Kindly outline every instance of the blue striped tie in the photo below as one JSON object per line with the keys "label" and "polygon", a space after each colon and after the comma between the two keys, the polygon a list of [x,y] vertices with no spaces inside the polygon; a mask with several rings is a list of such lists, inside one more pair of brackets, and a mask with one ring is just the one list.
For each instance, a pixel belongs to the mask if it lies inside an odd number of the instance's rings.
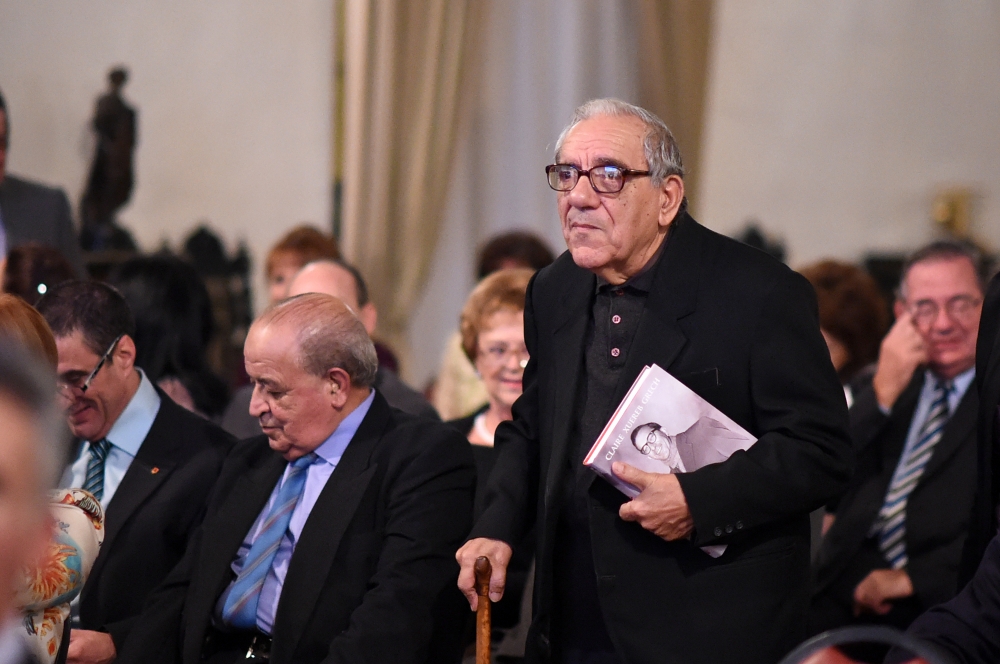
{"label": "blue striped tie", "polygon": [[905,568],[908,563],[905,538],[906,530],[906,509],[909,497],[919,481],[933,453],[934,448],[941,438],[949,417],[948,395],[953,388],[950,382],[938,381],[934,394],[934,398],[916,444],[901,459],[896,469],[877,520],[879,524],[878,541],[879,549],[894,570]]}
{"label": "blue striped tie", "polygon": [[103,496],[105,467],[107,456],[111,448],[111,443],[105,438],[91,444],[90,449],[90,458],[88,462],[84,484],[81,488],[91,493],[100,502]]}
{"label": "blue striped tie", "polygon": [[247,554],[241,571],[229,592],[222,610],[222,618],[227,624],[240,629],[253,630],[256,625],[257,608],[261,589],[283,538],[288,528],[292,513],[305,486],[308,466],[317,458],[313,452],[292,462],[287,476],[279,491],[272,507],[261,525],[259,534]]}

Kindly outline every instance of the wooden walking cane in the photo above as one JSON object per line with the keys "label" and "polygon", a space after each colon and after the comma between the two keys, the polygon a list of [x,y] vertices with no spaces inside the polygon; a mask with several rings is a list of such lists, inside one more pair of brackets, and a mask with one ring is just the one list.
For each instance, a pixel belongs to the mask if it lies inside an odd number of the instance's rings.
{"label": "wooden walking cane", "polygon": [[489,589],[492,570],[491,564],[488,558],[484,556],[476,559],[474,566],[476,592],[478,596],[478,603],[476,621],[476,664],[490,664],[491,636],[491,605],[489,597]]}

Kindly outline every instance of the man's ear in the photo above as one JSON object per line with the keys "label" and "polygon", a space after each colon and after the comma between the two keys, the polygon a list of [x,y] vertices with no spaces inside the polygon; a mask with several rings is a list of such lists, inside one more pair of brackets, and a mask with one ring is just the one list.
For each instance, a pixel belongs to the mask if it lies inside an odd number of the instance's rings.
{"label": "man's ear", "polygon": [[112,355],[114,365],[121,368],[123,372],[130,372],[133,370],[136,358],[136,347],[134,342],[129,335],[123,335],[118,342]]}
{"label": "man's ear", "polygon": [[362,306],[357,314],[359,319],[362,323],[370,337],[374,334],[377,324],[378,314],[374,303],[369,302]]}
{"label": "man's ear", "polygon": [[683,179],[679,176],[675,174],[665,178],[660,188],[660,208],[659,212],[658,223],[661,228],[666,228],[673,222],[679,210],[684,198],[685,192]]}
{"label": "man's ear", "polygon": [[327,372],[326,383],[331,405],[338,410],[342,409],[347,402],[351,387],[351,379],[347,372],[343,369],[338,367],[333,367]]}

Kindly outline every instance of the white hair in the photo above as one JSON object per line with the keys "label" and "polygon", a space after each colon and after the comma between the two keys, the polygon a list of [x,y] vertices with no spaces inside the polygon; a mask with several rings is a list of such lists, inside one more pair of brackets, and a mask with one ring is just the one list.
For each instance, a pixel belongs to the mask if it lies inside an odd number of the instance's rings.
{"label": "white hair", "polygon": [[596,116],[633,117],[643,122],[647,129],[643,142],[646,161],[652,185],[658,188],[669,175],[684,176],[684,169],[679,149],[672,133],[663,121],[654,114],[643,108],[615,98],[601,98],[588,101],[577,108],[569,124],[564,128],[556,142],[555,159],[558,163],[565,138],[570,130],[581,122]]}

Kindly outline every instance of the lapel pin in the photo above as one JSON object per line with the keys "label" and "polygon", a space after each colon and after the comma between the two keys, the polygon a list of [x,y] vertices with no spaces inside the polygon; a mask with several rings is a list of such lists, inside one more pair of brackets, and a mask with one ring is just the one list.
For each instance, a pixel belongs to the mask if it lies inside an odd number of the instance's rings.
{"label": "lapel pin", "polygon": [[157,467],[153,467],[151,470],[151,474],[156,474],[158,473],[160,469]]}

